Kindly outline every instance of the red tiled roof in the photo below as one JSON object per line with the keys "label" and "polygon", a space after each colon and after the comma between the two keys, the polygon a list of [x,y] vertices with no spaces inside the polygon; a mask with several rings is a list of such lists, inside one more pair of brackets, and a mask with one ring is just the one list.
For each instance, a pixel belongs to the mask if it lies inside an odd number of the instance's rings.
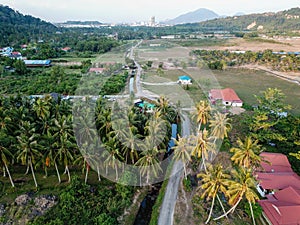
{"label": "red tiled roof", "polygon": [[283,190],[276,192],[272,198],[268,198],[267,200],[262,200],[258,201],[259,203],[262,207],[264,212],[267,217],[272,223],[274,225],[299,225],[300,223],[300,192],[291,187],[288,187]]}
{"label": "red tiled roof", "polygon": [[[264,152],[259,155],[264,159],[262,160],[268,161],[266,162],[261,162],[261,166],[263,170],[264,171],[268,173],[271,172],[293,172],[293,171],[289,162],[286,155],[279,153],[272,153]],[[268,162],[270,163],[267,163]]]}
{"label": "red tiled roof", "polygon": [[211,99],[215,101],[217,100],[221,100],[225,101],[230,102],[242,103],[242,101],[238,96],[234,90],[230,88],[227,88],[222,90],[218,89],[213,89],[210,91],[210,95]]}
{"label": "red tiled roof", "polygon": [[89,72],[100,72],[100,73],[104,71],[106,69],[104,68],[91,68],[90,67]]}
{"label": "red tiled roof", "polygon": [[295,173],[269,173],[257,172],[256,175],[257,175],[257,179],[259,182],[260,186],[266,190],[280,190],[288,187],[291,186],[295,188],[300,190],[300,177]]}

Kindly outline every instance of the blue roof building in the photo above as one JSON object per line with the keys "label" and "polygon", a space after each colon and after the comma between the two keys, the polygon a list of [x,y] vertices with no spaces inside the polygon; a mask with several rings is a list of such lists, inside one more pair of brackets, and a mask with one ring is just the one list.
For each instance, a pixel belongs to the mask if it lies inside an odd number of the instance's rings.
{"label": "blue roof building", "polygon": [[47,67],[51,66],[51,60],[24,60],[25,65],[28,67]]}

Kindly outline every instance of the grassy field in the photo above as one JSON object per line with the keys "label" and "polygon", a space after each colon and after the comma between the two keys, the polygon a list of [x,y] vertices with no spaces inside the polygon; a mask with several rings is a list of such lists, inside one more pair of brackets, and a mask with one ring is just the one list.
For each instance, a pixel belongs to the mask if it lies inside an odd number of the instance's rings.
{"label": "grassy field", "polygon": [[[170,96],[170,99],[174,99],[178,98],[181,102],[187,102],[183,99],[187,98],[186,94],[195,102],[205,98],[204,92],[207,96],[208,91],[212,88],[233,88],[244,102],[249,105],[257,104],[256,100],[254,95],[258,95],[268,88],[277,88],[283,91],[286,96],[286,103],[291,105],[293,109],[290,111],[294,114],[300,114],[300,89],[299,85],[287,81],[276,77],[264,71],[259,71],[243,69],[229,69],[225,71],[198,70],[200,69],[195,69],[175,70],[164,71],[164,73],[161,77],[157,76],[156,72],[154,71],[147,72],[144,77],[143,81],[153,83],[177,81],[179,75],[190,75],[194,80],[193,84],[187,91],[178,85],[160,86],[144,85],[145,88],[157,94],[162,94],[166,96]],[[185,107],[189,104],[184,103]]]}
{"label": "grassy field", "polygon": [[213,71],[214,75],[220,84],[223,88],[230,87],[234,89],[242,100],[246,103],[252,105],[257,103],[254,95],[259,95],[268,88],[277,88],[283,91],[286,96],[286,103],[290,104],[294,108],[290,111],[295,114],[300,114],[300,89],[299,85],[284,80],[276,77],[268,73],[263,71],[259,71],[238,69],[231,69],[224,71]]}

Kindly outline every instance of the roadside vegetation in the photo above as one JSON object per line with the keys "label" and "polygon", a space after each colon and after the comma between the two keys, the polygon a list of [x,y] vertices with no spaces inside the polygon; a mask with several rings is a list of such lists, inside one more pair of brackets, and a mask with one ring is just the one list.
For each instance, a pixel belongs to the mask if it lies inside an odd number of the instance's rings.
{"label": "roadside vegetation", "polygon": [[[227,224],[234,223],[238,217],[249,222],[251,217],[254,225],[261,214],[261,209],[256,202],[259,198],[256,188],[257,181],[253,173],[263,159],[258,156],[262,151],[279,152],[287,155],[295,172],[299,174],[300,163],[297,159],[299,152],[299,117],[290,115],[286,117],[281,114],[291,108],[284,102],[285,96],[280,90],[269,88],[260,95],[256,95],[257,103],[257,107],[239,116],[231,116],[214,111],[206,101],[200,101],[196,108],[195,114],[195,119],[198,125],[197,133],[187,137],[179,138],[174,149],[174,155],[175,159],[181,159],[185,164],[185,171],[197,176],[199,180],[199,186],[194,188],[196,193],[193,198],[194,215],[198,220],[208,223],[215,224],[215,221],[222,219],[222,224]],[[227,154],[232,161],[226,162],[226,168],[213,158],[217,155],[216,148],[224,138],[223,146],[220,150]],[[241,212],[247,212],[249,219]]]}

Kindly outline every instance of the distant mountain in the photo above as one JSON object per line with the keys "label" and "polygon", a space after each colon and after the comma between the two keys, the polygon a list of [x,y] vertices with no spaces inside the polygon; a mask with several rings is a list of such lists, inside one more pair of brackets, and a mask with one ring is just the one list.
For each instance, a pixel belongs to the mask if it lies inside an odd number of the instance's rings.
{"label": "distant mountain", "polygon": [[204,8],[202,8],[198,9],[198,10],[181,15],[173,19],[164,22],[167,24],[171,24],[175,25],[175,24],[194,23],[209,20],[220,17],[219,16],[219,15],[212,11]]}
{"label": "distant mountain", "polygon": [[209,30],[215,30],[238,31],[247,31],[245,30],[252,31],[279,31],[283,32],[292,31],[300,31],[300,8],[293,8],[288,10],[282,11],[276,13],[272,12],[269,12],[257,14],[252,14],[239,16],[235,16],[223,18],[219,18],[207,21],[204,21],[199,24],[195,24],[195,26],[199,26],[202,28]]}
{"label": "distant mountain", "polygon": [[54,24],[59,27],[72,28],[79,27],[77,28],[82,28],[87,27],[85,28],[91,27],[89,28],[95,27],[99,27],[103,25],[104,25],[104,24],[98,21],[66,21],[68,22],[58,23]]}
{"label": "distant mountain", "polygon": [[98,21],[68,21],[63,24],[76,24],[80,25],[78,24],[83,25],[101,25],[102,23]]}
{"label": "distant mountain", "polygon": [[12,9],[7,6],[0,5],[0,28],[1,26],[0,33],[0,47],[2,46],[18,44],[20,42],[27,42],[29,38],[43,39],[43,37],[50,33],[55,33],[58,29],[52,24],[41,20],[41,19],[33,17],[28,15],[24,15]]}

